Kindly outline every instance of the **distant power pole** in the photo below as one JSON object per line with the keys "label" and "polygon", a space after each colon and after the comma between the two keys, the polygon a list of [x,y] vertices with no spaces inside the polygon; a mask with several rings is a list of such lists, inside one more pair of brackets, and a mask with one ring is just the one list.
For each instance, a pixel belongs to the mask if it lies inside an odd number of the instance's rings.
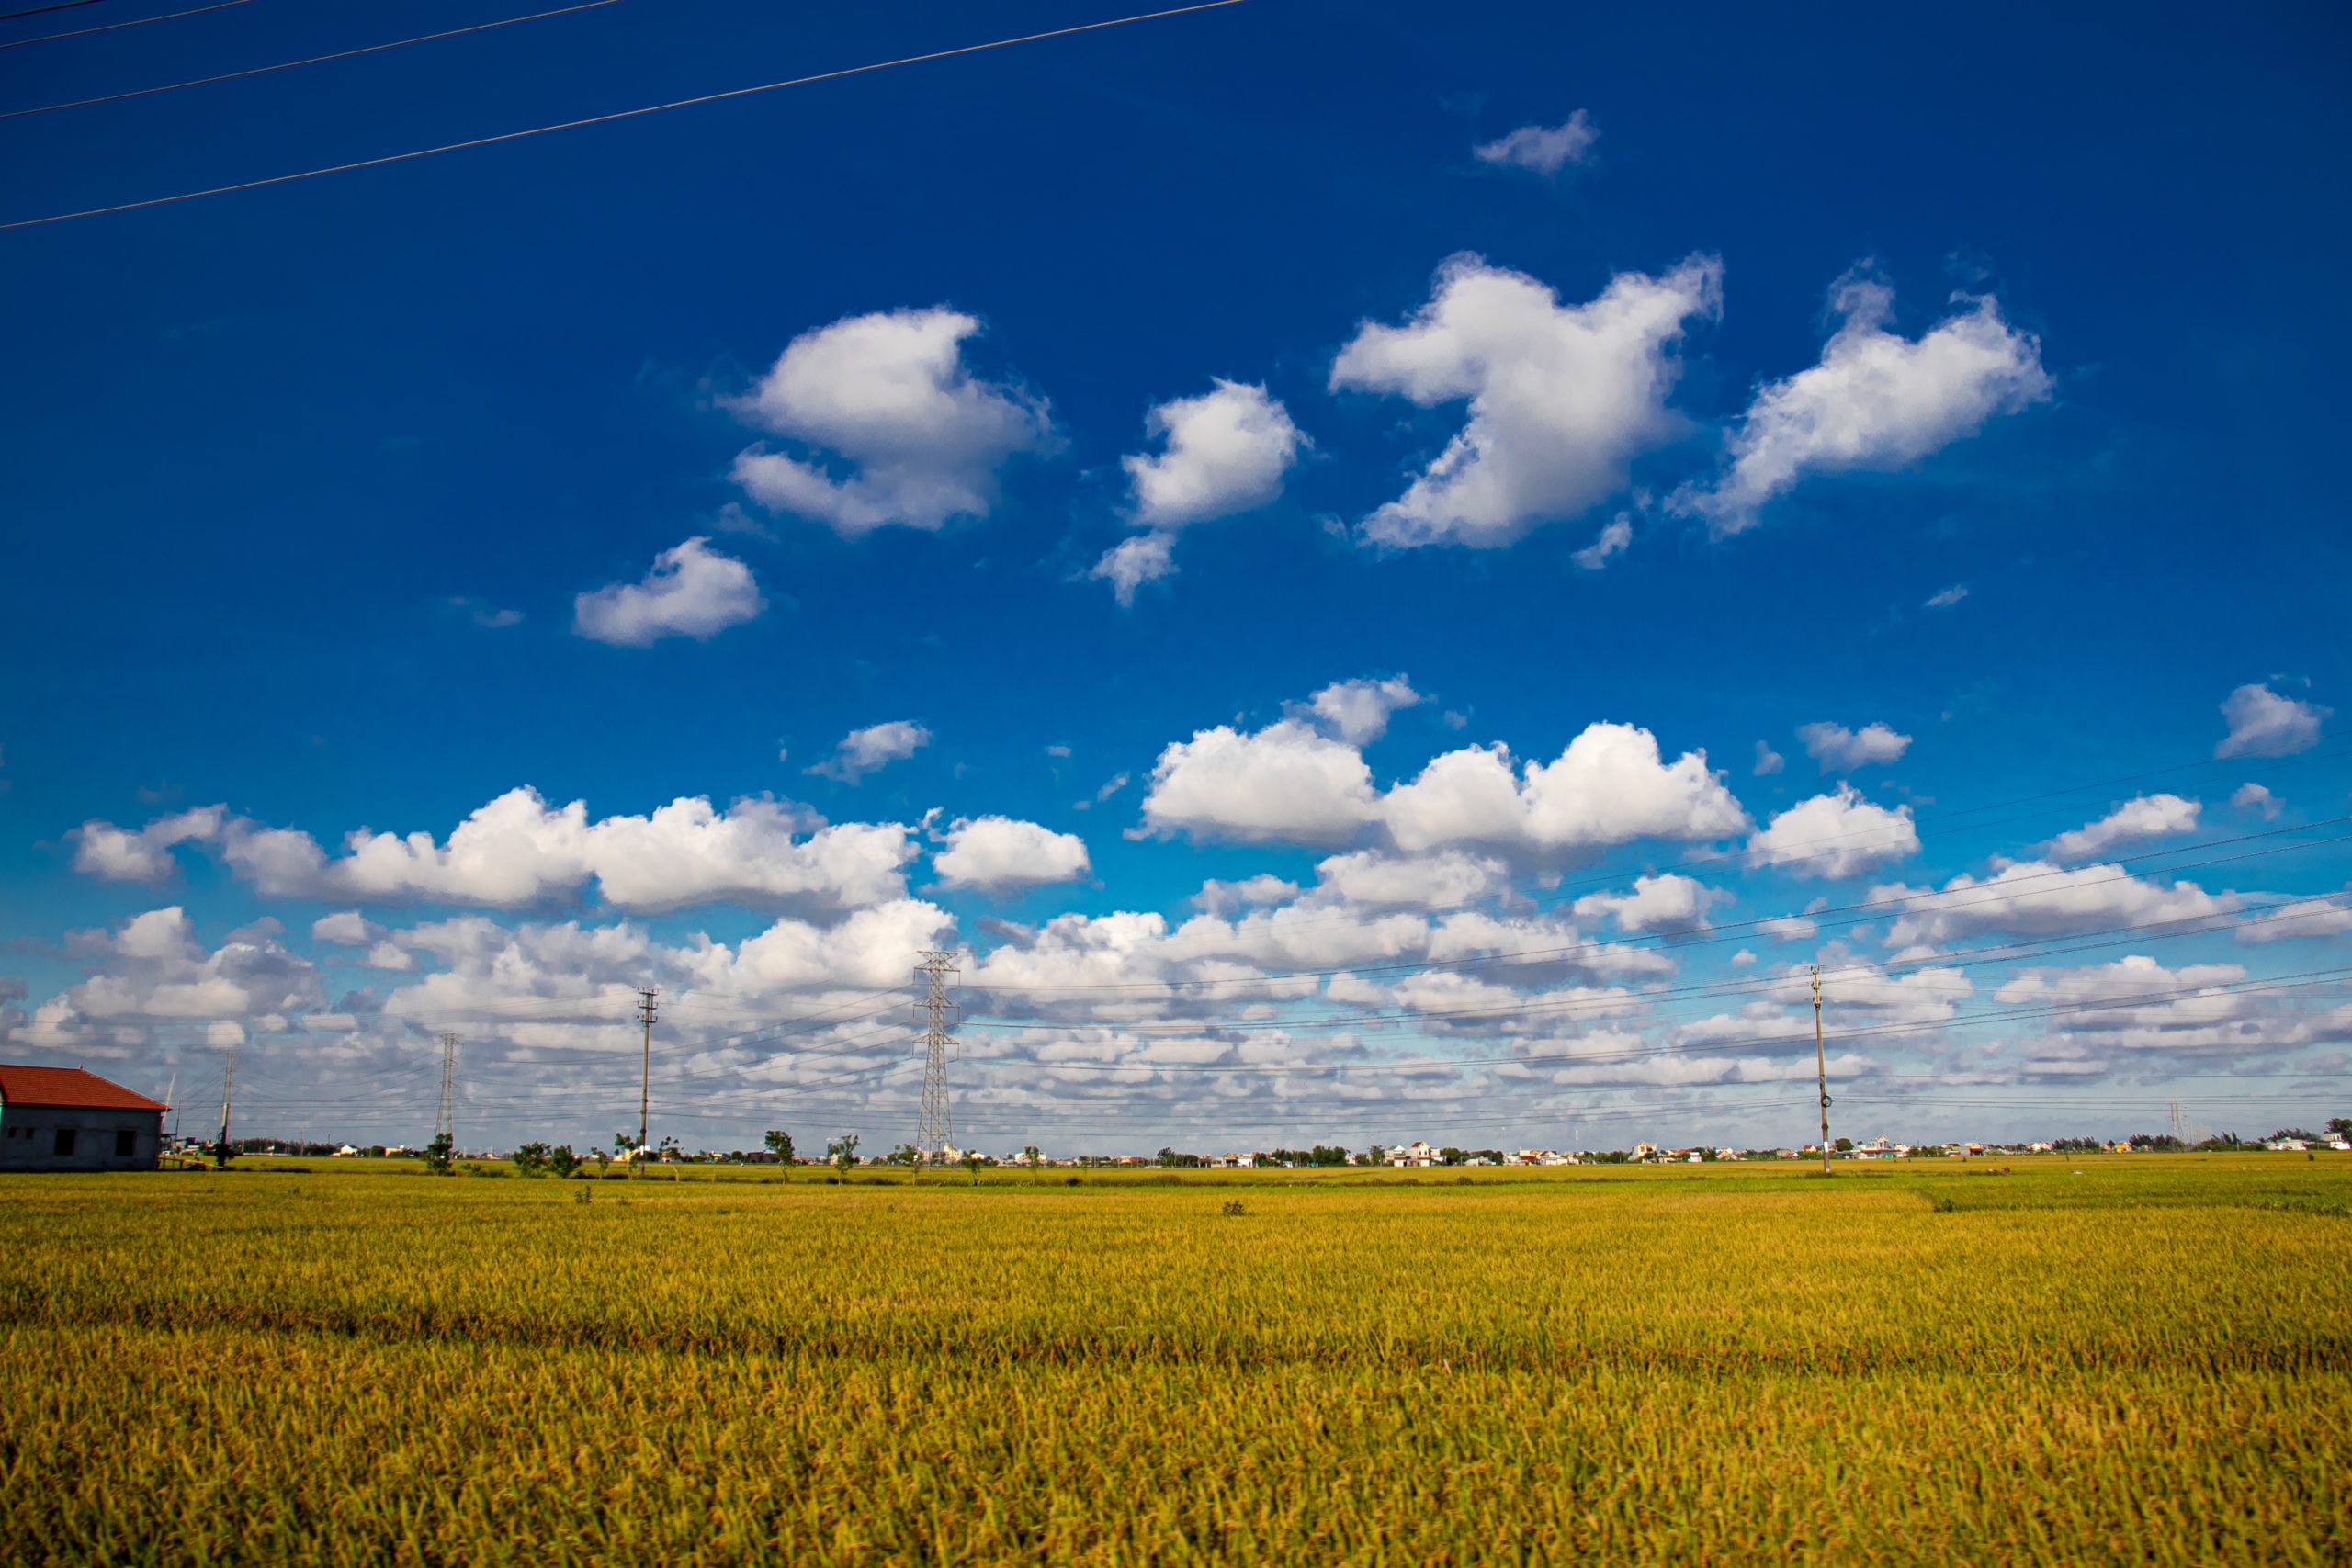
{"label": "distant power pole", "polygon": [[461,1038],[454,1032],[444,1032],[439,1037],[442,1049],[442,1066],[439,1101],[435,1128],[435,1138],[448,1137],[454,1145],[453,1108],[454,1076],[456,1055]]}
{"label": "distant power pole", "polygon": [[642,1040],[639,1138],[638,1146],[640,1156],[645,1148],[649,1131],[650,1031],[656,1017],[656,989],[640,987],[639,1019],[643,1030]]}
{"label": "distant power pole", "polygon": [[1822,996],[1819,969],[1816,964],[1812,970],[1812,996],[1816,1032],[1816,1051],[1817,1080],[1821,1115],[1821,1149],[1824,1176],[1832,1175],[1829,1128],[1829,1110],[1832,1100],[1826,1090],[1826,1052],[1823,1041],[1822,1010]]}
{"label": "distant power pole", "polygon": [[223,1100],[220,1131],[216,1145],[216,1150],[226,1148],[230,1136],[235,1046],[232,1044],[228,1048],[224,1067]]}
{"label": "distant power pole", "polygon": [[2179,1100],[2176,1097],[2170,1100],[2169,1124],[2171,1136],[2177,1141],[2186,1142],[2186,1119]]}
{"label": "distant power pole", "polygon": [[949,996],[950,976],[959,973],[948,952],[926,950],[915,973],[926,978],[926,994],[916,1003],[927,1023],[922,1039],[926,1052],[926,1070],[916,1145],[920,1158],[944,1160],[953,1136],[946,1064],[956,1043],[949,1023],[956,1005]]}

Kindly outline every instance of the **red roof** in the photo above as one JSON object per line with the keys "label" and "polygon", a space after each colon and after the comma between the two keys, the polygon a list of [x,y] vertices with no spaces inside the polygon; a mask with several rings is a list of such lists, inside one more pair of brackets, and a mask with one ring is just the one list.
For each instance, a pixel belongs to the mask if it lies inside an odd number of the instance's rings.
{"label": "red roof", "polygon": [[79,1068],[62,1068],[0,1064],[0,1105],[148,1111],[163,1111],[168,1106]]}

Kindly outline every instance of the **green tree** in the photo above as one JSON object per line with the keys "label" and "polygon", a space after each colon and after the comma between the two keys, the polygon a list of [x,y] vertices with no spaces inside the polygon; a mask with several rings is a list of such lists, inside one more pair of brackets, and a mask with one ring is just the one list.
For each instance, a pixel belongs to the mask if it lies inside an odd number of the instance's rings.
{"label": "green tree", "polygon": [[1852,1141],[1849,1137],[1838,1137],[1834,1142],[1835,1151],[1838,1153],[1849,1153],[1854,1146]]}
{"label": "green tree", "polygon": [[861,1139],[855,1134],[846,1134],[828,1144],[827,1157],[829,1162],[845,1171],[855,1163],[857,1147]]}
{"label": "green tree", "polygon": [[548,1166],[549,1154],[548,1145],[539,1141],[518,1146],[510,1156],[519,1175],[527,1178],[538,1176]]}
{"label": "green tree", "polygon": [[445,1176],[453,1174],[453,1136],[447,1133],[437,1134],[424,1147],[424,1157],[430,1174]]}
{"label": "green tree", "polygon": [[763,1140],[767,1151],[782,1163],[790,1164],[794,1162],[795,1151],[792,1137],[788,1132],[781,1130],[770,1130],[765,1133]]}
{"label": "green tree", "polygon": [[913,1168],[922,1162],[922,1153],[911,1144],[899,1143],[886,1158],[886,1163]]}
{"label": "green tree", "polygon": [[1043,1157],[1038,1146],[1033,1145],[1024,1146],[1023,1156],[1025,1164],[1033,1168],[1042,1165]]}
{"label": "green tree", "polygon": [[582,1160],[569,1145],[561,1145],[548,1151],[546,1156],[547,1168],[558,1179],[570,1179],[579,1172]]}

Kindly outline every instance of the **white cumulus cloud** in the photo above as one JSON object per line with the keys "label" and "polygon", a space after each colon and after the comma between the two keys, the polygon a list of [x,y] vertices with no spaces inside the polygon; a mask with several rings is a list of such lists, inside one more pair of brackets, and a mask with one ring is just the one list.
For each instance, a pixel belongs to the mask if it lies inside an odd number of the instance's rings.
{"label": "white cumulus cloud", "polygon": [[1385,731],[1391,714],[1419,705],[1424,698],[1413,689],[1407,678],[1400,676],[1378,681],[1363,679],[1336,682],[1316,693],[1308,703],[1312,713],[1329,731],[1351,745],[1363,746],[1379,739]]}
{"label": "white cumulus cloud", "polygon": [[2214,750],[2216,758],[2245,756],[2276,757],[2295,754],[2318,743],[2323,721],[2333,710],[2272,691],[2267,683],[2248,683],[2234,689],[2221,706],[2229,732]]}
{"label": "white cumulus cloud", "polygon": [[1572,559],[1581,570],[1600,570],[1611,558],[1625,551],[1630,545],[1632,535],[1631,520],[1628,514],[1622,513],[1601,529],[1592,544],[1573,553]]}
{"label": "white cumulus cloud", "polygon": [[1364,538],[1395,547],[1452,543],[1481,547],[1506,546],[1540,523],[1577,514],[1623,487],[1633,457],[1674,436],[1680,425],[1666,403],[1679,368],[1672,351],[1692,318],[1711,318],[1719,308],[1721,266],[1713,258],[1693,257],[1662,276],[1621,274],[1590,303],[1565,307],[1552,288],[1466,254],[1442,265],[1430,299],[1401,327],[1364,322],[1333,363],[1330,388],[1399,395],[1424,408],[1466,400],[1467,421],[1399,498],[1377,510],[1363,524]]}
{"label": "white cumulus cloud", "polygon": [[1645,838],[1707,840],[1747,829],[1749,818],[1700,751],[1687,752],[1669,764],[1663,760],[1654,734],[1636,726],[1600,722],[1587,726],[1553,762],[1527,761],[1515,774],[1509,750],[1501,746],[1467,748],[1436,757],[1412,780],[1389,790],[1381,804],[1381,816],[1394,842],[1409,852],[1457,843],[1573,853]]}
{"label": "white cumulus cloud", "polygon": [[1528,124],[1474,149],[1475,155],[1483,162],[1522,168],[1546,176],[1557,174],[1563,166],[1588,163],[1600,134],[1584,109],[1577,109],[1566,122],[1555,127]]}
{"label": "white cumulus cloud", "polygon": [[1121,459],[1131,486],[1136,524],[1155,530],[1170,530],[1266,505],[1281,494],[1283,477],[1306,442],[1281,402],[1263,387],[1218,378],[1210,392],[1156,404],[1146,416],[1147,433],[1162,440],[1162,450],[1155,455],[1131,454]]}
{"label": "white cumulus cloud", "polygon": [[1911,737],[1899,733],[1882,722],[1871,722],[1858,731],[1832,722],[1815,722],[1799,727],[1797,733],[1807,753],[1815,759],[1822,773],[1849,772],[1874,763],[1890,764],[1901,759],[1911,742]]}
{"label": "white cumulus cloud", "polygon": [[2231,796],[2231,804],[2239,810],[2256,815],[2267,820],[2275,819],[2283,808],[2283,802],[2265,785],[2250,781],[2243,784]]}
{"label": "white cumulus cloud", "polygon": [[893,761],[904,760],[931,742],[932,737],[926,728],[911,720],[889,721],[852,731],[838,743],[833,756],[803,771],[851,784]]}
{"label": "white cumulus cloud", "polygon": [[1131,487],[1134,523],[1148,532],[1115,546],[1100,558],[1089,575],[1110,581],[1122,606],[1131,605],[1140,584],[1173,574],[1172,535],[1189,525],[1257,509],[1280,497],[1283,477],[1307,442],[1283,405],[1262,387],[1217,378],[1209,393],[1163,402],[1148,411],[1146,432],[1162,441],[1160,453],[1127,455],[1121,459]]}
{"label": "white cumulus cloud", "polygon": [[1909,806],[1886,808],[1867,800],[1849,784],[1840,784],[1834,794],[1813,796],[1782,811],[1749,840],[1749,853],[1758,863],[1789,868],[1797,875],[1838,879],[1916,853],[1920,844]]}
{"label": "white cumulus cloud", "polygon": [[2132,877],[2120,866],[2105,863],[2063,869],[2039,860],[2007,865],[1988,879],[1959,874],[1939,889],[1890,886],[1871,887],[1867,897],[1874,904],[1900,900],[1906,906],[1888,930],[1887,946],[1899,949],[1984,932],[2044,935],[2199,919],[2233,912],[2243,902],[2236,893],[2211,894],[2184,879],[2169,885]]}
{"label": "white cumulus cloud", "polygon": [[1036,823],[995,815],[956,820],[946,832],[944,846],[933,855],[933,865],[945,884],[992,892],[1015,891],[1038,886],[1073,881],[1085,876],[1091,868],[1087,845],[1076,835],[1055,831]]}
{"label": "white cumulus cloud", "polygon": [[2234,939],[2242,943],[2261,944],[2283,941],[2332,936],[2352,931],[2352,893],[2294,901],[2238,926]]}
{"label": "white cumulus cloud", "polygon": [[1637,876],[1632,889],[1624,893],[1594,893],[1577,898],[1573,906],[1576,915],[1590,919],[1609,918],[1623,931],[1688,931],[1704,927],[1709,905],[1728,896],[1690,877],[1676,874]]}
{"label": "white cumulus cloud", "polygon": [[643,581],[616,583],[575,596],[573,630],[582,637],[618,646],[644,647],[668,636],[686,636],[701,641],[758,616],[766,606],[751,569],[741,561],[710,549],[705,538],[697,536],[659,554]]}
{"label": "white cumulus cloud", "polygon": [[2170,794],[2142,795],[2120,805],[2102,818],[2056,836],[2044,848],[2045,854],[2054,861],[2068,862],[2097,858],[2120,847],[2196,829],[2201,811],[2201,803]]}
{"label": "white cumulus cloud", "polygon": [[1357,906],[1442,908],[1457,907],[1502,894],[1510,887],[1510,869],[1500,859],[1455,852],[1406,857],[1375,851],[1357,851],[1326,859],[1317,864],[1318,888]]}
{"label": "white cumulus cloud", "polygon": [[1351,840],[1377,815],[1370,771],[1355,747],[1329,738],[1302,720],[1286,718],[1252,733],[1220,725],[1167,747],[1156,765],[1142,811],[1148,829],[1162,834],[1186,833],[1200,839],[1327,843]]}
{"label": "white cumulus cloud", "polygon": [[283,1027],[282,1014],[316,1010],[325,998],[311,964],[277,942],[275,920],[233,933],[209,953],[196,939],[194,924],[182,908],[175,906],[133,916],[112,931],[76,932],[68,945],[97,972],[57,995],[38,1010],[25,1043],[54,1047],[92,1042],[94,1025],[115,1043],[129,1043],[155,1027],[191,1022],[249,1021],[265,1029]]}
{"label": "white cumulus cloud", "polygon": [[356,909],[334,912],[320,918],[313,922],[311,934],[313,942],[334,945],[365,947],[382,940],[383,931]]}
{"label": "white cumulus cloud", "polygon": [[[306,832],[230,818],[216,834],[220,854],[234,874],[267,896],[378,904],[430,902],[518,908],[570,899],[594,878],[608,905],[656,912],[716,901],[839,910],[896,898],[903,893],[902,867],[914,855],[910,829],[901,824],[825,824],[823,818],[775,800],[745,797],[721,812],[704,797],[680,797],[645,816],[622,815],[592,820],[582,801],[553,807],[534,790],[521,786],[470,812],[442,841],[425,831],[380,832],[363,827],[348,834],[337,856]],[[355,909],[323,916],[313,926],[314,941],[365,947],[384,936]]]}
{"label": "white cumulus cloud", "polygon": [[777,435],[840,455],[852,472],[839,479],[822,464],[754,446],[737,457],[735,479],[763,506],[819,520],[849,536],[892,524],[933,531],[957,516],[985,516],[995,503],[998,470],[1015,454],[1049,450],[1055,438],[1045,402],[1018,387],[978,378],[964,361],[963,344],[982,329],[978,318],[944,308],[901,310],[847,318],[796,337],[738,411]]}
{"label": "white cumulus cloud", "polygon": [[109,880],[157,883],[169,879],[176,871],[176,863],[169,852],[177,843],[210,840],[218,836],[227,817],[224,807],[212,805],[166,816],[138,830],[126,829],[96,818],[68,832],[75,847],[74,868],[78,872]]}
{"label": "white cumulus cloud", "polygon": [[1136,592],[1142,585],[1174,574],[1177,570],[1172,559],[1173,536],[1159,531],[1130,536],[1104,553],[1088,573],[1089,577],[1111,582],[1117,603],[1124,607],[1132,606]]}
{"label": "white cumulus cloud", "polygon": [[1978,432],[1992,418],[2048,399],[2053,384],[2041,365],[2037,339],[2008,325],[1991,298],[1978,298],[1915,341],[1893,333],[1894,294],[1886,283],[1857,271],[1839,280],[1831,292],[1831,309],[1841,321],[1815,366],[1760,388],[1729,439],[1730,466],[1712,487],[1688,486],[1674,498],[1677,510],[1704,518],[1718,536],[1755,525],[1761,508],[1811,474],[1897,468]]}

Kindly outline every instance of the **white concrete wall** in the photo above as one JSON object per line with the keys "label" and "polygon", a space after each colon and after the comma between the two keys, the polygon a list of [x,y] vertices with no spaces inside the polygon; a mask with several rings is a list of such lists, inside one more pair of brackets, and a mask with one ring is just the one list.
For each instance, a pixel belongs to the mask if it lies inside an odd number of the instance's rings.
{"label": "white concrete wall", "polygon": [[[162,1112],[0,1105],[0,1170],[152,1170],[157,1168]],[[59,1132],[71,1131],[73,1149],[69,1156],[56,1153]],[[118,1154],[119,1134],[130,1132],[130,1154]]]}

